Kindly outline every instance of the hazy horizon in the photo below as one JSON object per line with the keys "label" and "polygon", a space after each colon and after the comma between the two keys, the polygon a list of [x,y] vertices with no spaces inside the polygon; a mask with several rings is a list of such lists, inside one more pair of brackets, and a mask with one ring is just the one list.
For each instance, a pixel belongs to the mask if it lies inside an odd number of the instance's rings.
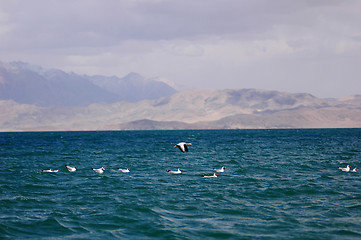
{"label": "hazy horizon", "polygon": [[203,89],[251,88],[292,92],[307,92],[321,98],[339,98],[361,93],[359,81],[361,74],[361,31],[359,27],[361,23],[361,2],[356,0],[338,1],[287,1],[283,0],[269,1],[264,0],[252,1],[248,0],[208,1],[177,1],[155,0],[124,1],[110,0],[105,3],[99,0],[89,1],[47,1],[43,0],[25,1],[8,1],[0,0],[0,49],[2,53],[1,62],[19,61],[79,74],[113,76],[123,77],[130,72],[136,72],[147,78],[161,77],[190,88]]}

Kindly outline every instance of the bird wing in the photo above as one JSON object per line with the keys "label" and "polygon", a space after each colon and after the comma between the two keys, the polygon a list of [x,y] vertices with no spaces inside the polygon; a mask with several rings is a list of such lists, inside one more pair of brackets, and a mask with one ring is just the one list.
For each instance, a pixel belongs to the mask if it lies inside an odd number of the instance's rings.
{"label": "bird wing", "polygon": [[179,148],[181,152],[184,152],[185,150],[183,145],[179,144],[175,145]]}

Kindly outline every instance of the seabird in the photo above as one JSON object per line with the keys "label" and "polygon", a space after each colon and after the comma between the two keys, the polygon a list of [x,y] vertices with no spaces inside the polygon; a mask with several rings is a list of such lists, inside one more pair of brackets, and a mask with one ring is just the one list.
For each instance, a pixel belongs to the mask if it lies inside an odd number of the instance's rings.
{"label": "seabird", "polygon": [[218,169],[213,169],[217,172],[224,172],[226,168],[226,167],[223,166],[222,168]]}
{"label": "seabird", "polygon": [[207,178],[217,178],[218,174],[214,173],[213,175],[202,175],[202,177]]}
{"label": "seabird", "polygon": [[49,170],[42,170],[42,172],[51,172],[52,173],[59,172],[59,170],[47,169]]}
{"label": "seabird", "polygon": [[351,172],[358,172],[359,171],[358,168],[355,167]]}
{"label": "seabird", "polygon": [[77,168],[76,166],[73,167],[66,165],[65,166],[69,172],[74,172],[78,169]]}
{"label": "seabird", "polygon": [[350,171],[350,167],[352,166],[348,165],[347,166],[346,168],[339,167],[338,169],[342,170],[340,171],[349,172]]}
{"label": "seabird", "polygon": [[178,170],[176,171],[171,170],[167,170],[168,173],[173,174],[181,174],[183,170],[178,168]]}
{"label": "seabird", "polygon": [[102,167],[98,169],[91,168],[92,170],[98,173],[102,174],[104,172],[105,168],[106,167]]}
{"label": "seabird", "polygon": [[188,149],[187,145],[192,145],[192,143],[181,142],[179,143],[178,144],[174,146],[174,148],[177,147],[183,152],[188,152]]}
{"label": "seabird", "polygon": [[130,172],[131,169],[127,168],[128,169],[122,169],[118,168],[118,170],[124,173],[126,173]]}

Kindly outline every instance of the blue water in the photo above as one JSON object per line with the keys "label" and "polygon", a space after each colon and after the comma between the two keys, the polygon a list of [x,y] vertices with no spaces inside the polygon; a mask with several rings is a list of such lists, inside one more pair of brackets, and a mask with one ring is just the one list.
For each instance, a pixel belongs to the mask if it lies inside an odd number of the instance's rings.
{"label": "blue water", "polygon": [[[308,129],[304,130],[237,130],[157,131],[72,132],[0,133],[0,239],[227,239],[361,239],[361,173],[341,172],[338,167],[350,166],[361,168],[361,129]],[[189,153],[183,153],[172,146],[181,141],[191,142]],[[227,166],[227,170],[216,178],[202,178],[203,174],[213,174],[213,169]],[[71,173],[67,171],[63,164],[78,166],[78,171]],[[184,169],[182,175],[169,175],[166,170]],[[97,174],[90,169],[106,167],[104,174]],[[42,173],[41,169],[59,169],[59,173]],[[131,168],[131,173],[121,173],[116,168]]]}

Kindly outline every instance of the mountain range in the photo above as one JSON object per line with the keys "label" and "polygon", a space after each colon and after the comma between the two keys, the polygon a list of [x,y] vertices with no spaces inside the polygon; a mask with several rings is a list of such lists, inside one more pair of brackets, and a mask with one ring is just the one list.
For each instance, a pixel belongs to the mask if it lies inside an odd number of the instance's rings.
{"label": "mountain range", "polygon": [[113,103],[121,101],[128,101],[133,102],[148,99],[155,99],[166,96],[170,96],[178,92],[164,82],[147,79],[136,73],[130,73],[122,78],[117,77],[79,75],[74,73],[67,73],[61,70],[55,69],[48,70],[41,67],[32,65],[22,62],[18,62],[4,63],[0,62],[0,100],[13,100],[19,103],[28,104],[44,107],[64,107],[85,106],[95,103]]}
{"label": "mountain range", "polygon": [[[149,79],[145,79],[137,73],[131,73],[122,78],[114,77],[79,75],[72,73],[66,73],[60,70],[47,70],[20,62],[9,64],[0,64],[0,111],[0,131],[52,131],[75,130],[140,130],[163,129],[234,129],[305,128],[361,128],[361,95],[356,95],[341,99],[321,99],[307,93],[292,93],[254,89],[193,90],[179,92],[166,83]],[[31,89],[25,90],[25,86]]]}

